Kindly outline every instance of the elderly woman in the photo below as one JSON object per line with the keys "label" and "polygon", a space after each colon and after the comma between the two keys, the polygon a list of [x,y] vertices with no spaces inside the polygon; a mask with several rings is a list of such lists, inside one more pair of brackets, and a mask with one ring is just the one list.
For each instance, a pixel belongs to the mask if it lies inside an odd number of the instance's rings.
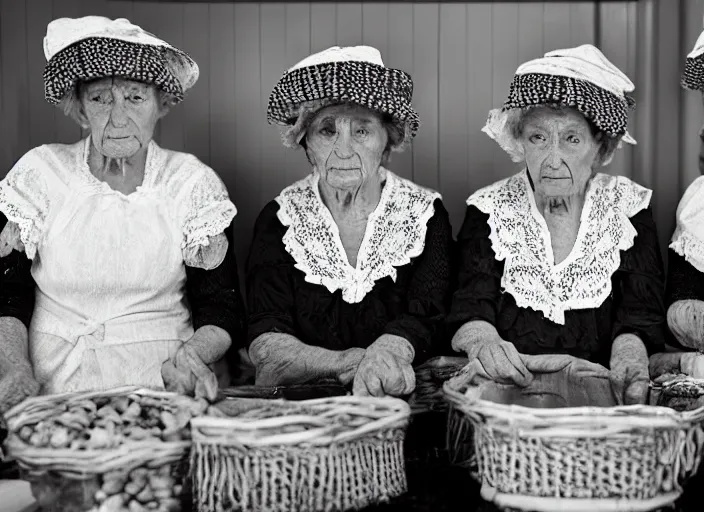
{"label": "elderly woman", "polygon": [[412,79],[406,72],[385,67],[377,49],[361,46],[344,48],[334,47],[308,57],[286,72],[273,90],[268,105],[268,121],[284,125],[283,138],[285,146],[304,149],[313,173],[288,187],[264,207],[257,220],[247,267],[248,334],[250,357],[256,368],[256,384],[267,385],[303,383],[318,380],[336,380],[345,385],[352,383],[355,395],[406,395],[415,388],[414,366],[436,352],[449,299],[451,227],[439,194],[397,176],[387,168],[391,151],[402,149],[416,133],[420,122],[411,105]]}
{"label": "elderly woman", "polygon": [[60,18],[49,24],[43,46],[48,62],[44,74],[46,100],[59,106],[91,134],[74,144],[45,144],[24,154],[0,184],[0,211],[4,214],[0,246],[5,272],[0,309],[0,406],[3,410],[31,394],[103,389],[125,385],[173,389],[213,397],[218,384],[209,366],[222,359],[233,342],[241,342],[245,317],[238,289],[236,267],[226,232],[236,212],[223,183],[215,172],[192,155],[160,148],[151,138],[157,123],[197,80],[199,68],[189,56],[124,19],[113,20],[92,16],[79,19]]}
{"label": "elderly woman", "polygon": [[[669,341],[676,351],[651,357],[651,367],[654,378],[664,373],[684,373],[697,378],[704,378],[704,295],[704,175],[694,180],[683,195],[676,212],[676,227],[668,252],[668,279],[666,292],[667,322],[672,336]],[[686,58],[681,84],[686,89],[704,92],[704,32],[697,40],[693,49]],[[700,167],[704,161],[704,157],[700,156]],[[699,135],[704,137],[704,126]]]}
{"label": "elderly woman", "polygon": [[664,343],[663,270],[656,232],[649,204],[652,192],[625,178],[595,172],[600,167],[608,164],[621,141],[635,143],[626,130],[632,83],[596,47],[585,45],[576,48],[554,51],[518,67],[504,108],[491,111],[484,131],[525,168],[520,173],[475,192],[467,201],[466,216],[457,241],[459,254],[458,289],[454,294],[448,321],[457,329],[452,341],[453,348],[479,361],[488,375],[495,380],[527,385],[533,377],[525,355],[564,354],[609,367],[616,398],[626,403],[643,402],[648,393],[648,353]]}

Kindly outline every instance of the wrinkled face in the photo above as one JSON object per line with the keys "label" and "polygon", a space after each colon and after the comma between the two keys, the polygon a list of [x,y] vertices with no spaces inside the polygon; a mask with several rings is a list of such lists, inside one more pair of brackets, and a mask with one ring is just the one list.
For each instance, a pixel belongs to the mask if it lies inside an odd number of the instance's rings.
{"label": "wrinkled face", "polygon": [[320,110],[311,122],[307,130],[306,139],[309,157],[325,182],[333,188],[342,189],[355,189],[361,187],[364,182],[378,171],[387,145],[388,134],[378,114],[361,106],[349,105],[333,105]]}
{"label": "wrinkled face", "polygon": [[528,112],[523,121],[523,128],[520,140],[524,148],[526,164],[533,180],[537,191],[549,196],[563,196],[583,193],[590,178],[600,146],[599,142],[593,135],[588,122],[582,114],[573,109],[556,110],[546,107],[536,107]]}
{"label": "wrinkled face", "polygon": [[159,104],[159,96],[155,86],[115,77],[99,79],[85,84],[81,89],[80,99],[85,122],[90,130],[94,146],[100,153],[109,158],[129,158],[148,145],[152,138],[157,121],[165,111]]}

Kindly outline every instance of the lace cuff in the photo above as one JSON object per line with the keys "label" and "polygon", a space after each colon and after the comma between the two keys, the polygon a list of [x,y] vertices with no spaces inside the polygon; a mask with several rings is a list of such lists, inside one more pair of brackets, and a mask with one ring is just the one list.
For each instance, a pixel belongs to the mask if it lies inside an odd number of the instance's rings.
{"label": "lace cuff", "polygon": [[19,252],[24,252],[25,248],[21,240],[21,235],[19,227],[15,222],[8,222],[0,234],[0,258],[8,256],[13,250],[17,250]]}
{"label": "lace cuff", "polygon": [[208,237],[207,243],[184,248],[182,252],[185,264],[189,266],[209,270],[217,268],[224,261],[229,245],[225,232],[222,232],[216,235]]}
{"label": "lace cuff", "polygon": [[[208,168],[195,183],[186,200],[188,206],[183,223],[183,232],[182,249],[184,260],[189,265],[207,269],[216,267],[223,261],[227,248],[227,240],[223,241],[224,233],[231,223],[237,212],[235,205],[230,201],[226,188],[215,172]],[[210,248],[212,242],[214,247]]]}
{"label": "lace cuff", "polygon": [[701,272],[704,272],[704,243],[693,234],[685,230],[680,225],[676,229],[669,247],[671,249],[681,256],[696,269]]}
{"label": "lace cuff", "polygon": [[[8,218],[8,227],[12,222],[18,227],[21,245],[15,246],[13,241],[13,248],[24,246],[24,250],[28,259],[34,259],[44,230],[44,225],[49,209],[49,200],[45,181],[41,173],[33,163],[31,153],[28,153],[20,159],[0,184],[0,210]],[[14,235],[3,231],[7,241]]]}

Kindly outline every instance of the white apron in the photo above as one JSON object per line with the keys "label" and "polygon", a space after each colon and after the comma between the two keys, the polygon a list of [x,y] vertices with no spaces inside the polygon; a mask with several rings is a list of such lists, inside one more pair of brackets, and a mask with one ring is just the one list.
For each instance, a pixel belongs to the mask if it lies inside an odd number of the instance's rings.
{"label": "white apron", "polygon": [[[45,163],[34,201],[34,222],[32,227],[5,205],[9,218],[20,226],[27,256],[33,257],[32,274],[37,284],[36,303],[29,331],[30,358],[43,393],[101,390],[124,385],[134,385],[162,389],[161,366],[193,333],[189,307],[186,301],[184,253],[195,244],[221,232],[231,221],[235,211],[222,183],[214,172],[189,155],[162,150],[153,141],[149,147],[143,185],[127,196],[92,177],[86,163],[89,138],[71,146],[51,145],[40,148],[40,159]],[[10,199],[22,212],[23,204],[13,193],[23,194],[22,180],[16,175],[26,170],[14,168],[0,188],[0,207]],[[76,158],[64,153],[72,148]],[[30,165],[37,167],[36,154]]]}

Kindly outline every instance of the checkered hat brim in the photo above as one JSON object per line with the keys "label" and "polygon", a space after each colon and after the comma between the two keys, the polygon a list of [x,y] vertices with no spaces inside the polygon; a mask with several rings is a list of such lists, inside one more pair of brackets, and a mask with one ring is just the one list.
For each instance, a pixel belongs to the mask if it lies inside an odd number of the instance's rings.
{"label": "checkered hat brim", "polygon": [[697,90],[704,91],[704,53],[695,57],[688,57],[685,62],[685,67],[681,79],[681,86],[690,90]]}
{"label": "checkered hat brim", "polygon": [[636,106],[634,99],[628,96],[622,98],[588,81],[563,76],[533,73],[515,75],[510,86],[509,96],[503,107],[503,111],[515,108],[522,108],[533,105],[558,103],[576,109],[595,125],[597,129],[611,137],[623,136],[627,132],[628,111]]}
{"label": "checkered hat brim", "polygon": [[173,96],[178,103],[184,99],[184,92],[180,82],[169,68],[166,53],[170,51],[178,53],[189,62],[194,62],[188,55],[177,49],[124,41],[119,39],[100,37],[94,37],[81,40],[57,53],[47,62],[44,72],[45,98],[49,103],[58,104],[77,81],[118,76],[155,85]]}
{"label": "checkered hat brim", "polygon": [[295,123],[301,103],[328,98],[334,101],[354,103],[378,112],[390,115],[394,121],[409,128],[411,137],[415,136],[420,124],[418,115],[411,105],[413,83],[410,75],[401,70],[393,69],[363,61],[344,61],[323,63],[287,71],[280,79],[270,95],[267,110],[267,119],[270,124],[291,125]]}

